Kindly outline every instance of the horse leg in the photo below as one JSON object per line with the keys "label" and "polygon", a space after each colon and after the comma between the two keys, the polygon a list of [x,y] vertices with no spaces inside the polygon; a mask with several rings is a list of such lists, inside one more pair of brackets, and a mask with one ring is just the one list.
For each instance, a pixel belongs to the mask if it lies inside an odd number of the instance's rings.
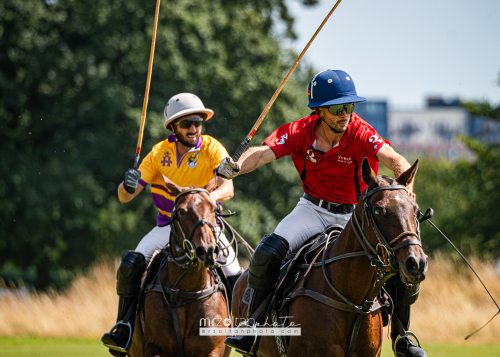
{"label": "horse leg", "polygon": [[[153,343],[147,343],[147,344],[144,349],[144,357],[168,357],[168,355],[161,351],[161,349]],[[173,355],[176,356],[176,354]]]}
{"label": "horse leg", "polygon": [[143,349],[142,342],[143,338],[141,322],[141,316],[139,315],[135,322],[135,326],[133,335],[129,352],[128,356],[132,357],[144,357],[143,353]]}
{"label": "horse leg", "polygon": [[232,351],[232,349],[230,347],[226,346],[225,349],[223,356],[224,357],[229,357]]}

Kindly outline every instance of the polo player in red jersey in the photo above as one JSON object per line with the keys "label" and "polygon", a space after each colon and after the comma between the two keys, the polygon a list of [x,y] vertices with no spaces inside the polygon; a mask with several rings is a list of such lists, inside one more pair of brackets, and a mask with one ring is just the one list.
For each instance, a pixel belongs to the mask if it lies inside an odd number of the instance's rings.
{"label": "polo player in red jersey", "polygon": [[[366,122],[354,113],[355,103],[367,100],[358,96],[352,78],[346,72],[338,70],[325,70],[315,75],[311,80],[308,87],[309,106],[313,111],[309,116],[281,126],[266,139],[263,146],[253,147],[243,154],[237,163],[230,157],[225,158],[218,167],[218,175],[231,180],[239,174],[251,172],[260,166],[285,156],[290,155],[302,181],[304,194],[293,211],[280,222],[273,233],[263,238],[252,256],[248,277],[251,292],[247,315],[249,317],[273,289],[277,281],[282,260],[287,254],[297,251],[308,238],[322,231],[331,224],[346,225],[361,194],[367,186],[361,178],[361,163],[366,156],[373,170],[378,173],[379,162],[392,171],[397,178],[411,166],[406,159],[394,151],[389,142],[385,140]],[[410,305],[416,301],[419,291],[418,283],[408,287],[395,278],[387,284],[387,290],[396,295],[393,320],[398,319],[407,332],[409,327]],[[392,329],[391,334],[396,355],[418,357],[426,356],[425,352],[406,335],[400,337],[396,329]],[[226,339],[226,344],[241,351],[250,352],[255,341],[255,336],[233,336]],[[408,192],[413,202],[415,197],[411,183]]]}

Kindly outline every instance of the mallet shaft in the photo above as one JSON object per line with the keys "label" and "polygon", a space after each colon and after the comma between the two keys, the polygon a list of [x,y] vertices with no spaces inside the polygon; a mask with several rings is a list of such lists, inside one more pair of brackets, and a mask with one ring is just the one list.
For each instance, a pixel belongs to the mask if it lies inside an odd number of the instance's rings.
{"label": "mallet shaft", "polygon": [[[149,92],[151,80],[153,62],[156,39],[157,27],[159,14],[160,4],[161,0],[157,0],[155,14],[154,26],[150,54],[148,69],[146,86],[144,98],[142,111],[141,120],[139,131],[138,140],[134,162],[134,169],[137,170],[139,166],[139,161],[143,138],[144,128],[145,125],[147,108],[149,96]],[[135,188],[126,187],[127,192],[131,193],[135,192]]]}
{"label": "mallet shaft", "polygon": [[342,0],[338,0],[332,9],[325,18],[300,54],[295,62],[281,83],[268,103],[245,139],[240,145],[232,157],[234,161],[237,161],[248,147],[249,143],[263,121],[265,117],[268,112],[284,86],[301,60],[304,55],[316,37],[328,20],[338,6]]}

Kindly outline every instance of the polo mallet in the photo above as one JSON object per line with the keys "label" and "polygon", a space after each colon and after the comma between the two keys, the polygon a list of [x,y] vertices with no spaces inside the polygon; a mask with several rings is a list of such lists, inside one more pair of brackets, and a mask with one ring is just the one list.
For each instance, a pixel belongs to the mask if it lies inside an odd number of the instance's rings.
{"label": "polo mallet", "polygon": [[268,103],[247,136],[237,149],[231,158],[236,162],[238,160],[248,147],[249,143],[263,121],[265,117],[268,112],[284,86],[301,60],[304,55],[317,35],[326,23],[330,17],[342,0],[338,0],[332,9],[325,18],[310,40],[302,51],[293,65],[281,83]]}
{"label": "polo mallet", "polygon": [[[149,94],[153,62],[155,46],[158,20],[160,4],[161,0],[157,0],[155,14],[154,26],[152,40],[149,62],[146,87],[145,92],[143,104],[141,120],[139,131],[138,140],[134,162],[133,168],[137,170],[139,166],[140,155],[142,144],[146,116]],[[135,193],[135,188],[125,186],[126,191],[131,194]]]}

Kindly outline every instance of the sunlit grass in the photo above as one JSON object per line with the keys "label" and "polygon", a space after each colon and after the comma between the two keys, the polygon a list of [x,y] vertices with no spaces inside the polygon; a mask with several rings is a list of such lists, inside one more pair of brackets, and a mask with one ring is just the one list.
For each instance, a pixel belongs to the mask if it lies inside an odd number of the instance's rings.
{"label": "sunlit grass", "polygon": [[[33,337],[0,337],[0,356],[5,357],[106,357],[111,356],[98,339],[45,338]],[[424,346],[428,355],[434,357],[469,357],[473,356],[486,357],[496,357],[500,355],[500,345],[490,345],[492,344],[479,345],[467,343],[461,344],[446,344],[426,343]],[[389,343],[385,343],[383,347],[382,357],[389,357],[393,356]],[[230,357],[240,357],[241,355],[233,351]]]}
{"label": "sunlit grass", "polygon": [[[115,271],[118,261],[107,263],[101,261],[97,263],[86,273],[76,278],[68,289],[60,292],[36,293],[29,295],[10,295],[0,296],[0,336],[25,336],[83,338],[99,340],[103,333],[109,330],[115,321],[118,300],[115,290]],[[421,285],[420,297],[412,309],[411,331],[415,332],[424,343],[500,343],[500,316],[468,342],[464,342],[464,337],[479,327],[496,313],[495,306],[476,278],[470,273],[463,262],[451,260],[438,256],[430,259],[428,277]],[[500,276],[492,262],[471,261],[495,298],[500,302]],[[387,337],[387,329],[383,336]]]}

